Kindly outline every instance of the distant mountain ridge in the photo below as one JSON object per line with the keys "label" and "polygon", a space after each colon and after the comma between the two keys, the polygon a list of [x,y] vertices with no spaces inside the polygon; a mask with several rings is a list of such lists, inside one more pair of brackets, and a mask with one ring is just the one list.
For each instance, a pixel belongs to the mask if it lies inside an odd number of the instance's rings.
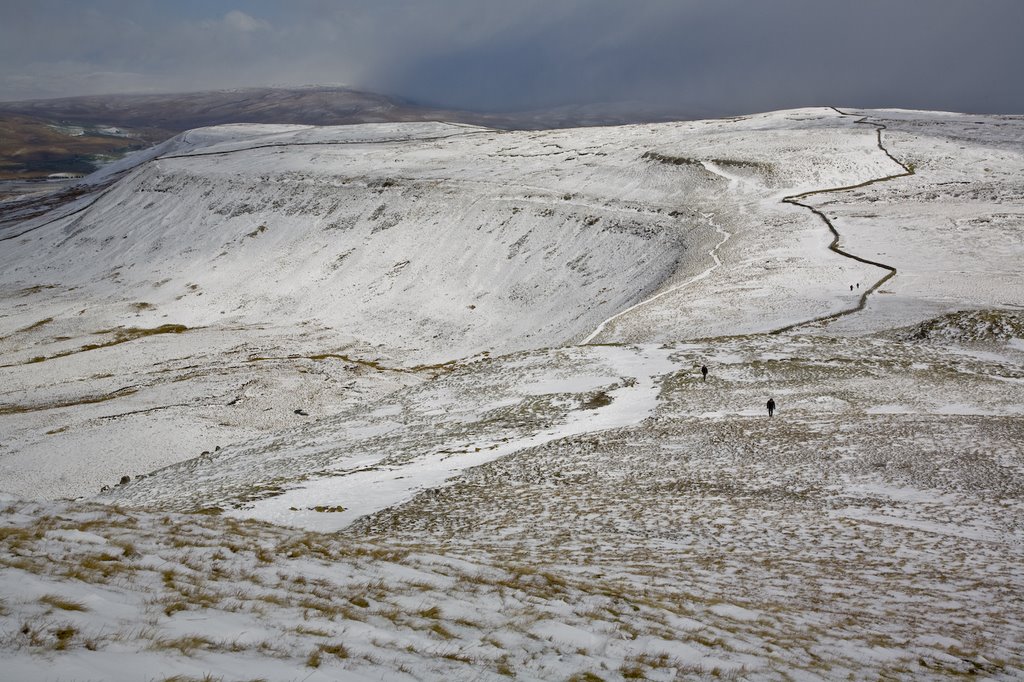
{"label": "distant mountain ridge", "polygon": [[42,178],[55,173],[90,173],[90,166],[102,165],[103,157],[114,157],[161,142],[185,130],[229,123],[294,123],[314,125],[339,125],[356,123],[424,120],[439,114],[378,95],[341,88],[312,88],[294,89],[255,88],[190,93],[88,96],[0,103],[0,128],[4,133],[0,142],[0,179]]}
{"label": "distant mountain ridge", "polygon": [[591,105],[518,113],[482,113],[422,106],[399,98],[341,87],[312,86],[299,88],[248,88],[184,93],[99,95],[0,103],[0,180],[42,178],[57,173],[87,173],[105,157],[114,157],[161,142],[185,130],[231,123],[305,124],[322,126],[388,122],[451,121],[505,129],[540,129],[662,121],[685,117],[631,105]]}
{"label": "distant mountain ridge", "polygon": [[264,123],[298,123],[314,125],[332,125],[403,120],[408,116],[418,120],[432,110],[380,95],[339,87],[310,87],[295,89],[273,88],[249,88],[181,93],[96,95],[16,102],[0,102],[0,114],[31,116],[44,119],[59,119],[84,123],[118,125],[140,129],[166,130],[175,133],[188,129],[237,122]]}

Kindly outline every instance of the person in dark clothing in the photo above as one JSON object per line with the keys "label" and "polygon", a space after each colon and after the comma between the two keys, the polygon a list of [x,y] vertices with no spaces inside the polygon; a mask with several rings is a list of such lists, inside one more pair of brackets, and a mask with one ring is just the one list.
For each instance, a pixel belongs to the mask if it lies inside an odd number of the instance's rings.
{"label": "person in dark clothing", "polygon": [[774,399],[770,397],[766,404],[769,416],[772,417],[776,407]]}
{"label": "person in dark clothing", "polygon": [[708,369],[706,365],[702,365],[701,369],[700,369],[703,379],[705,382],[708,374]]}

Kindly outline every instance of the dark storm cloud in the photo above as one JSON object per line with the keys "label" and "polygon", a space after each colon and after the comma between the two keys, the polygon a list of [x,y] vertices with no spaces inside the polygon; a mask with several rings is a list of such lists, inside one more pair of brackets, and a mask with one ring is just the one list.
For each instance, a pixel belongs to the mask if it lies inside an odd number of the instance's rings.
{"label": "dark storm cloud", "polygon": [[708,115],[828,103],[995,112],[1024,112],[1024,43],[1018,35],[1024,23],[1024,3],[1019,0],[572,0],[375,0],[326,0],[206,2],[12,0],[0,6],[0,99],[122,91],[160,91],[270,84],[342,83],[444,106],[498,111],[621,100]]}
{"label": "dark storm cloud", "polygon": [[630,99],[701,108],[712,113],[758,110],[811,104],[838,103],[854,106],[888,106],[1024,112],[1024,42],[1017,37],[1024,24],[1024,2],[881,1],[837,2],[720,0],[716,2],[581,3],[587,10],[540,26],[524,25],[465,50],[451,50],[400,65],[381,79],[392,89],[425,99],[465,106],[528,107],[579,101]]}

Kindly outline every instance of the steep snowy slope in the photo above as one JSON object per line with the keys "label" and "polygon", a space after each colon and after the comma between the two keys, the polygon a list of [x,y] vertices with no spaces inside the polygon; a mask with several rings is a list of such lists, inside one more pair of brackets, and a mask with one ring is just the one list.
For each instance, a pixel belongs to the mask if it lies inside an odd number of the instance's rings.
{"label": "steep snowy slope", "polygon": [[787,278],[798,271],[803,281],[753,316],[742,308],[713,324],[698,309],[660,321],[647,335],[673,338],[758,328],[840,307],[837,290],[825,284],[845,262],[819,249],[823,234],[811,217],[778,204],[768,216],[745,213],[745,199],[733,186],[735,173],[757,187],[789,192],[842,180],[860,181],[884,172],[891,163],[850,120],[817,111],[721,122],[529,133],[506,133],[442,124],[371,125],[329,129],[232,126],[186,133],[180,143],[189,147],[144,164],[79,215],[28,233],[4,250],[5,281],[26,287],[55,284],[80,289],[70,300],[110,306],[100,328],[122,323],[124,304],[149,303],[138,324],[174,323],[189,326],[307,321],[337,331],[339,344],[383,345],[385,354],[406,362],[438,362],[486,350],[499,352],[558,344],[587,336],[603,319],[708,267],[708,252],[727,231],[746,233],[732,243],[765,256],[757,271],[735,265],[709,285],[729,291],[784,261]]}

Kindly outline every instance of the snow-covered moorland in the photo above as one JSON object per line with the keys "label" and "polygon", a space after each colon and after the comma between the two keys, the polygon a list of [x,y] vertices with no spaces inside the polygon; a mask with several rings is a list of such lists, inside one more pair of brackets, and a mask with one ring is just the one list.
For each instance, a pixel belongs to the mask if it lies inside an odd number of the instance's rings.
{"label": "snow-covered moorland", "polygon": [[231,126],[191,131],[121,167],[118,181],[55,212],[1,228],[0,296],[0,488],[12,494],[0,507],[0,657],[11,679],[832,679],[1024,677],[1024,496],[1024,239],[1024,119],[921,112],[809,109],[711,121],[516,134],[448,124],[392,124],[320,129],[300,126]]}

